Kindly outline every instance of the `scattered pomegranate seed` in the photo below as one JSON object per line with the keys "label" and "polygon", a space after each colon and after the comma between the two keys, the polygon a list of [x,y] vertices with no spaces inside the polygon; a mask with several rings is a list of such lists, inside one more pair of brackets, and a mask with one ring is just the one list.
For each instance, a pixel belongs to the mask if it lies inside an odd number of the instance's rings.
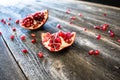
{"label": "scattered pomegranate seed", "polygon": [[66,14],[69,14],[70,13],[70,9],[67,9],[66,12]]}
{"label": "scattered pomegranate seed", "polygon": [[69,23],[70,24],[72,24],[71,20]]}
{"label": "scattered pomegranate seed", "polygon": [[28,53],[28,50],[27,49],[23,49],[22,52],[24,53]]}
{"label": "scattered pomegranate seed", "polygon": [[99,50],[95,50],[94,53],[94,55],[99,55],[100,51],[99,53]]}
{"label": "scattered pomegranate seed", "polygon": [[82,16],[82,13],[77,14],[80,16]]}
{"label": "scattered pomegranate seed", "polygon": [[93,55],[94,54],[94,50],[90,50],[88,53],[89,55]]}
{"label": "scattered pomegranate seed", "polygon": [[72,20],[76,20],[76,18],[77,17],[73,16],[69,18]]}
{"label": "scattered pomegranate seed", "polygon": [[19,24],[19,20],[16,20],[15,23],[18,24]]}
{"label": "scattered pomegranate seed", "polygon": [[6,21],[3,21],[3,24],[6,24]]}
{"label": "scattered pomegranate seed", "polygon": [[41,52],[39,52],[38,55],[39,58],[43,58],[43,53]]}
{"label": "scattered pomegranate seed", "polygon": [[61,29],[61,25],[59,24],[58,23],[56,27],[60,29]]}
{"label": "scattered pomegranate seed", "polygon": [[120,43],[120,39],[116,40]]}
{"label": "scattered pomegranate seed", "polygon": [[2,35],[2,32],[0,32],[0,35]]}
{"label": "scattered pomegranate seed", "polygon": [[9,27],[11,25],[9,21],[8,23]]}
{"label": "scattered pomegranate seed", "polygon": [[31,36],[32,37],[36,37],[36,35],[32,33]]}
{"label": "scattered pomegranate seed", "polygon": [[25,40],[26,38],[24,35],[20,37],[22,39],[20,40]]}
{"label": "scattered pomegranate seed", "polygon": [[4,22],[6,20],[2,19],[1,18],[1,22]]}
{"label": "scattered pomegranate seed", "polygon": [[94,26],[94,29],[100,29],[100,26]]}
{"label": "scattered pomegranate seed", "polygon": [[83,28],[85,32],[87,29],[87,28]]}
{"label": "scattered pomegranate seed", "polygon": [[110,37],[114,37],[115,35],[113,31],[111,30],[108,31],[108,32],[110,36]]}
{"label": "scattered pomegranate seed", "polygon": [[14,40],[14,37],[16,36],[12,35],[10,37],[11,40]]}
{"label": "scattered pomegranate seed", "polygon": [[12,28],[12,31],[16,31],[16,28]]}
{"label": "scattered pomegranate seed", "polygon": [[11,20],[11,18],[8,19]]}
{"label": "scattered pomegranate seed", "polygon": [[110,26],[107,24],[103,24],[102,26],[102,30],[105,31],[108,29],[106,28]]}
{"label": "scattered pomegranate seed", "polygon": [[31,42],[31,43],[35,43],[36,41],[36,39],[32,39]]}
{"label": "scattered pomegranate seed", "polygon": [[101,39],[101,35],[97,35],[96,38],[96,39],[100,40]]}
{"label": "scattered pomegranate seed", "polygon": [[107,14],[105,13],[102,15],[107,16]]}

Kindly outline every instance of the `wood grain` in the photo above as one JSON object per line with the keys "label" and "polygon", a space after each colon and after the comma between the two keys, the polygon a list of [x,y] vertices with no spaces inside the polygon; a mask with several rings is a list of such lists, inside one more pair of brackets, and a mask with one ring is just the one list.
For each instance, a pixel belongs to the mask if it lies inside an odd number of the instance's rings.
{"label": "wood grain", "polygon": [[[2,31],[3,35],[3,37],[15,58],[25,75],[27,76],[28,80],[120,80],[120,76],[119,78],[120,72],[120,45],[117,41],[120,37],[120,22],[119,24],[120,18],[120,9],[116,8],[100,6],[89,4],[82,2],[59,2],[49,2],[40,1],[36,2],[32,2],[32,4],[27,4],[21,3],[13,6],[7,7],[3,7],[0,11],[1,19],[3,18],[7,19],[12,16],[11,26],[0,24],[0,31]],[[44,48],[41,42],[40,34],[43,32],[47,32],[48,31],[52,33],[55,32],[60,31],[55,27],[58,23],[62,25],[62,29],[61,30],[66,31],[75,31],[77,34],[75,42],[72,46],[61,51],[56,53],[53,53]],[[45,25],[41,28],[37,30],[32,31],[24,29],[14,23],[15,19],[21,19],[27,15],[36,11],[42,10],[43,9],[48,9],[49,11],[49,18]],[[105,23],[107,23],[111,26],[108,28],[114,31],[116,36],[113,38],[109,37],[108,33],[109,32],[100,30],[96,30],[92,27],[95,25],[101,25]],[[90,50],[92,49],[96,50],[96,49],[100,50],[100,55],[96,56],[92,56],[88,55],[88,51]],[[37,43],[33,44],[31,42],[32,36],[31,38],[31,33],[37,34],[36,35],[36,37]],[[40,52],[40,51],[44,53],[44,58],[41,59],[37,57],[37,53]],[[72,16],[76,16],[77,20],[73,21],[73,24],[69,24],[71,15]],[[14,41],[10,41],[9,36],[12,34],[16,35]],[[25,48],[29,51],[29,53],[25,55],[20,51]],[[101,40],[97,40],[95,39],[97,34],[101,34],[102,36]],[[20,38],[21,35],[25,35],[27,39],[25,40],[27,41],[21,41]],[[11,30],[13,26],[17,29],[16,33]],[[65,13],[68,8],[71,10],[70,14]],[[82,13],[83,15],[82,17],[78,16],[78,13]],[[104,13],[108,14],[106,15],[108,16],[103,16]],[[87,28],[87,31],[84,31],[84,28]]]}

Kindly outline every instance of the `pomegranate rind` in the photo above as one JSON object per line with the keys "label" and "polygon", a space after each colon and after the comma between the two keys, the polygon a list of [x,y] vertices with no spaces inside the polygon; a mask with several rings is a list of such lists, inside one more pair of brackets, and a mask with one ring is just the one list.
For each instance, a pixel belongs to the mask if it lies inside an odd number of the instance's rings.
{"label": "pomegranate rind", "polygon": [[[45,47],[52,52],[57,52],[72,45],[74,43],[76,35],[76,32],[71,32],[72,36],[73,35],[71,39],[71,42],[70,43],[66,43],[62,37],[58,37],[61,39],[61,45],[59,49],[57,49],[51,50],[51,47],[47,45],[50,43],[50,39],[49,39],[45,41],[44,40],[45,37],[47,33],[42,33],[41,35],[42,43],[44,46]],[[57,33],[52,33],[55,34],[59,34]],[[52,35],[52,34],[51,33],[51,35]]]}
{"label": "pomegranate rind", "polygon": [[[48,18],[48,10],[44,10],[39,12],[43,12],[44,14],[44,18],[42,22],[40,23],[38,23],[33,19],[34,20],[33,24],[34,23],[32,26],[28,27],[27,27],[23,25],[22,24],[23,19],[21,20],[20,21],[20,26],[26,29],[30,30],[34,30],[39,28],[43,25],[44,25]],[[33,15],[29,15],[29,17],[34,18],[31,16]]]}

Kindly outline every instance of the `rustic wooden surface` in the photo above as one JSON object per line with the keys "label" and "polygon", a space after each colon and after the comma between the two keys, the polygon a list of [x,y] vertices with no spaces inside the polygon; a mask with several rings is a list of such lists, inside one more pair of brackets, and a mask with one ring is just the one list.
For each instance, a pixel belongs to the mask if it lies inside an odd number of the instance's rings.
{"label": "rustic wooden surface", "polygon": [[[112,7],[101,5],[93,4],[80,1],[65,2],[65,1],[61,2],[57,2],[37,1],[32,3],[24,4],[26,3],[21,3],[7,7],[1,6],[0,13],[0,19],[4,18],[6,20],[10,17],[13,19],[9,22],[11,22],[11,26],[0,24],[0,30],[2,33],[3,38],[5,41],[11,52],[11,54],[14,58],[15,60],[18,64],[26,78],[26,79],[31,80],[120,80],[120,45],[117,41],[120,37],[120,8]],[[52,33],[55,32],[59,31],[59,29],[55,27],[58,23],[62,25],[62,29],[60,30],[67,31],[75,31],[77,34],[75,42],[72,46],[61,51],[56,53],[53,53],[44,48],[41,42],[40,34],[43,32],[47,32],[48,31]],[[48,9],[49,11],[49,18],[45,25],[41,28],[37,30],[32,31],[24,29],[14,23],[15,19],[21,19],[27,15],[36,11],[42,10],[43,9]],[[95,25],[101,25],[105,23],[107,23],[110,25],[109,29],[113,30],[115,33],[115,38],[110,38],[107,31],[97,30],[96,30],[92,27]],[[96,49],[100,50],[100,55],[96,56],[92,56],[88,55],[88,51],[92,49]],[[32,36],[31,38],[31,33],[37,34],[36,35],[37,43],[33,44],[34,43],[31,43]],[[37,52],[43,52],[45,57],[41,59],[37,57]],[[76,16],[77,20],[73,21],[73,24],[69,24],[71,15],[72,16]],[[21,41],[20,38],[21,35],[25,35],[27,39],[25,41]],[[20,51],[23,49],[27,49],[29,52],[28,54],[24,54]],[[95,39],[98,34],[102,34],[102,38],[99,40]],[[13,34],[15,35],[15,39],[12,41],[8,38]],[[17,28],[16,33],[12,31],[12,27],[13,27]],[[71,10],[70,14],[65,13],[67,9]],[[78,13],[82,13],[83,16],[78,16]],[[108,16],[103,16],[104,13],[108,14],[106,15]],[[84,28],[87,28],[87,31],[84,31]]]}

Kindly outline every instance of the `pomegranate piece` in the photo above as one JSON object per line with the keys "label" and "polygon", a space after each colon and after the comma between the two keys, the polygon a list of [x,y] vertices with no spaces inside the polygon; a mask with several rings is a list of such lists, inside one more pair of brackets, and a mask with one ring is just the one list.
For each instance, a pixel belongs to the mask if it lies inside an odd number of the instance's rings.
{"label": "pomegranate piece", "polygon": [[18,24],[19,24],[19,20],[16,20],[15,23]]}
{"label": "pomegranate piece", "polygon": [[27,38],[23,35],[19,38],[21,38],[21,40],[25,40]]}
{"label": "pomegranate piece", "polygon": [[27,49],[23,49],[22,52],[24,53],[28,53],[28,50]]}
{"label": "pomegranate piece", "polygon": [[104,31],[106,31],[109,26],[108,24],[103,24],[101,27],[103,28],[100,28]]}
{"label": "pomegranate piece", "polygon": [[94,50],[90,50],[88,53],[89,55],[93,55],[94,54]]}
{"label": "pomegranate piece", "polygon": [[41,11],[34,13],[33,14],[28,16],[22,20],[20,22],[21,27],[26,28],[24,29],[34,30],[39,28],[47,21],[48,17],[48,10],[43,10],[45,11]]}
{"label": "pomegranate piece", "polygon": [[55,52],[59,51],[67,47],[72,45],[75,39],[76,33],[74,32],[66,32],[60,31],[52,34],[48,32],[46,33],[42,33],[41,37],[42,39],[42,44],[49,50]]}
{"label": "pomegranate piece", "polygon": [[100,40],[101,39],[101,35],[97,35],[96,38],[96,39]]}
{"label": "pomegranate piece", "polygon": [[12,35],[10,37],[11,40],[14,40],[14,37],[16,36]]}
{"label": "pomegranate piece", "polygon": [[39,58],[43,58],[43,53],[41,52],[39,52],[38,55]]}

